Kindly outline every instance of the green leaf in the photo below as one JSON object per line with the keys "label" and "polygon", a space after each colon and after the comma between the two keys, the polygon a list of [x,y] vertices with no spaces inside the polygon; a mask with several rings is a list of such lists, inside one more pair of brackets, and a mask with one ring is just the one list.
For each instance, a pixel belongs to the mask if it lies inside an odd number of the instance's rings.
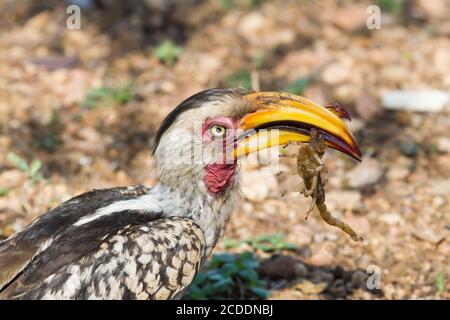
{"label": "green leaf", "polygon": [[232,0],[219,0],[219,3],[222,9],[225,10],[229,10],[233,7],[234,3],[234,1]]}
{"label": "green leaf", "polygon": [[438,291],[442,293],[443,291],[444,293],[446,285],[445,282],[445,278],[444,273],[440,272],[440,274],[439,272],[435,278],[435,284]]}
{"label": "green leaf", "polygon": [[274,249],[275,249],[273,245],[263,244],[259,244],[255,245],[255,248],[262,251],[267,252],[274,251]]}
{"label": "green leaf", "polygon": [[306,88],[310,85],[310,81],[309,79],[305,77],[301,77],[293,82],[293,83],[283,89],[283,91],[291,93],[298,95],[303,94]]}
{"label": "green leaf", "polygon": [[270,241],[276,234],[263,234],[258,236],[253,240],[256,241]]}
{"label": "green leaf", "polygon": [[233,239],[227,238],[225,237],[222,242],[223,245],[225,249],[229,249],[239,247],[241,245],[241,241]]}
{"label": "green leaf", "polygon": [[255,8],[259,6],[264,2],[267,0],[247,0],[248,5],[252,8]]}
{"label": "green leaf", "polygon": [[24,172],[28,172],[28,165],[26,161],[22,158],[16,154],[11,152],[12,153],[8,153],[7,158],[7,160],[11,162],[13,164],[20,170]]}
{"label": "green leaf", "polygon": [[201,300],[206,299],[206,296],[204,292],[197,286],[195,286],[191,285],[189,289],[190,293],[190,298],[194,299],[195,300]]}
{"label": "green leaf", "polygon": [[210,264],[209,266],[207,267],[212,269],[206,270],[202,273],[206,276],[207,279],[209,279],[213,276],[219,273],[220,271],[220,269],[218,268],[211,268]]}
{"label": "green leaf", "polygon": [[6,196],[9,192],[9,190],[5,187],[0,187],[0,197]]}
{"label": "green leaf", "polygon": [[257,295],[259,297],[265,299],[269,296],[270,292],[270,291],[264,288],[260,287],[253,287],[252,289],[251,287],[251,291]]}
{"label": "green leaf", "polygon": [[123,88],[119,88],[114,91],[114,100],[119,103],[122,104],[128,103],[134,99],[134,95],[132,91],[131,91],[129,87],[125,87]]}
{"label": "green leaf", "polygon": [[215,289],[221,288],[224,289],[220,291],[224,291],[228,288],[225,288],[233,284],[233,281],[230,279],[223,278],[223,279],[215,283],[214,286]]}
{"label": "green leaf", "polygon": [[[188,290],[185,299],[196,299],[200,298],[211,299],[227,299],[239,297],[251,298],[260,297],[256,293],[252,291],[252,288],[259,288],[263,286],[264,282],[260,280],[257,272],[257,268],[259,264],[259,258],[252,252],[247,252],[237,255],[228,253],[214,254],[205,266],[204,270],[197,275],[193,282],[194,287]],[[260,295],[265,292],[259,291]]]}
{"label": "green leaf", "polygon": [[249,90],[252,88],[251,81],[251,75],[249,71],[245,69],[241,69],[227,77],[227,84],[232,87],[240,87],[244,89]]}
{"label": "green leaf", "polygon": [[29,170],[29,174],[31,177],[35,177],[39,172],[39,169],[40,171],[42,165],[41,161],[36,159],[37,160],[33,160],[30,166]]}
{"label": "green leaf", "polygon": [[221,281],[226,280],[224,276],[222,274],[216,273],[214,274],[213,274],[208,277],[210,281],[211,280],[216,281]]}
{"label": "green leaf", "polygon": [[205,281],[207,277],[205,273],[203,272],[199,272],[201,273],[198,273],[195,277],[193,281],[193,284],[198,285]]}
{"label": "green leaf", "polygon": [[241,265],[242,264],[244,268],[250,269],[257,268],[259,265],[259,261],[253,258],[251,259],[246,259],[241,261]]}
{"label": "green leaf", "polygon": [[403,11],[404,7],[404,5],[402,0],[378,0],[377,3],[380,8],[384,11],[392,13],[397,14]]}
{"label": "green leaf", "polygon": [[225,265],[221,268],[221,273],[224,275],[229,277],[238,272],[238,268],[237,268],[236,264],[232,263],[229,263]]}
{"label": "green leaf", "polygon": [[154,51],[154,56],[163,63],[169,66],[171,66],[175,64],[175,63],[179,58],[182,53],[183,49],[181,47],[177,46],[170,40],[164,40]]}
{"label": "green leaf", "polygon": [[239,272],[239,275],[245,280],[251,281],[251,280],[259,278],[255,270],[249,269],[244,269]]}
{"label": "green leaf", "polygon": [[284,238],[284,235],[280,233],[274,233],[276,234],[262,235],[259,236],[254,239],[250,239],[244,240],[248,243],[255,249],[267,252],[278,250],[287,249],[292,250],[297,249],[297,245],[291,243],[287,243]]}
{"label": "green leaf", "polygon": [[28,177],[32,179],[33,182],[37,182],[41,180],[42,178],[42,176],[40,170],[42,165],[40,160],[33,160],[28,171]]}
{"label": "green leaf", "polygon": [[89,109],[93,109],[106,108],[111,106],[115,104],[125,104],[131,101],[135,98],[131,85],[120,87],[106,87],[108,86],[94,88],[90,89],[86,95],[85,99],[81,104],[83,108]]}
{"label": "green leaf", "polygon": [[85,100],[81,103],[82,107],[88,109],[92,109],[101,108],[106,106],[105,102],[107,99],[108,95],[110,95],[111,90],[107,87],[96,87],[98,88],[93,88],[88,91],[86,95]]}
{"label": "green leaf", "polygon": [[59,142],[55,134],[51,131],[47,131],[39,140],[39,147],[49,152],[53,152],[58,148]]}
{"label": "green leaf", "polygon": [[107,97],[110,94],[111,90],[109,87],[96,87],[98,88],[93,88],[88,91],[87,96],[88,98],[93,99],[103,99]]}
{"label": "green leaf", "polygon": [[232,262],[236,260],[236,257],[235,259],[234,255],[227,253],[221,253],[223,254],[219,254],[215,255],[212,261],[216,261],[222,263],[228,262]]}

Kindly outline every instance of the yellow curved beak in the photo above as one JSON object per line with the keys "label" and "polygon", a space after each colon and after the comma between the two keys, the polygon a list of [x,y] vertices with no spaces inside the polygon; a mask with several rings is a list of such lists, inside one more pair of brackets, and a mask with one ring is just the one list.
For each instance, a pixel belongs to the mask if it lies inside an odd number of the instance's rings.
{"label": "yellow curved beak", "polygon": [[361,157],[361,152],[352,134],[342,119],[328,109],[302,97],[286,93],[274,92],[254,92],[243,97],[253,106],[254,111],[244,116],[240,121],[239,129],[244,133],[239,137],[234,150],[234,156],[238,157],[267,148],[278,145],[284,145],[291,141],[308,142],[311,128],[317,128],[323,137],[327,145],[332,148],[340,151],[360,161]]}

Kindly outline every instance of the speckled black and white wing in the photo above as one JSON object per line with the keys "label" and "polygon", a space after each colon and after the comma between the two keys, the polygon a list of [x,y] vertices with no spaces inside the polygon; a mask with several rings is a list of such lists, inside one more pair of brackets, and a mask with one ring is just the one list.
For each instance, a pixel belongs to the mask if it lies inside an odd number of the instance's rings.
{"label": "speckled black and white wing", "polygon": [[55,236],[59,234],[81,219],[92,214],[101,208],[112,204],[118,201],[130,200],[147,194],[151,189],[141,186],[129,186],[127,187],[121,187],[90,191],[73,198],[44,214],[37,219],[29,226],[0,243],[0,292],[23,270],[38,252],[46,248]]}
{"label": "speckled black and white wing", "polygon": [[205,242],[203,232],[193,221],[187,218],[167,217],[164,211],[164,195],[144,187],[139,186],[91,191],[72,199],[43,215],[29,226],[0,244],[0,299],[149,299],[178,298],[194,276],[205,255]]}
{"label": "speckled black and white wing", "polygon": [[[0,294],[0,298],[13,299],[175,299],[181,296],[197,272],[204,258],[204,239],[202,230],[190,219],[173,217],[154,220],[140,225],[127,225],[113,233],[105,233],[97,245],[81,244],[77,247],[65,245],[66,239],[56,239],[48,249],[37,255],[29,267]],[[89,233],[78,240],[89,242]],[[91,227],[91,233],[95,233]]]}

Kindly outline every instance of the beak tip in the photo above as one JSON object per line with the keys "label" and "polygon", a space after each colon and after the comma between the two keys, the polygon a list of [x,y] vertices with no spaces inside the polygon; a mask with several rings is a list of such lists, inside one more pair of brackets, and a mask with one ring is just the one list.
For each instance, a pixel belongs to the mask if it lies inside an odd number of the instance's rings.
{"label": "beak tip", "polygon": [[348,153],[351,157],[360,162],[362,162],[362,154],[360,149],[358,145],[355,143],[351,148],[350,152]]}
{"label": "beak tip", "polygon": [[353,136],[349,136],[351,137],[349,142],[345,142],[341,140],[339,144],[337,145],[332,146],[332,147],[336,146],[338,148],[334,148],[336,149],[347,155],[360,162],[362,162],[362,153],[360,148]]}
{"label": "beak tip", "polygon": [[357,161],[362,162],[362,157],[361,153],[355,154],[355,157],[354,157]]}

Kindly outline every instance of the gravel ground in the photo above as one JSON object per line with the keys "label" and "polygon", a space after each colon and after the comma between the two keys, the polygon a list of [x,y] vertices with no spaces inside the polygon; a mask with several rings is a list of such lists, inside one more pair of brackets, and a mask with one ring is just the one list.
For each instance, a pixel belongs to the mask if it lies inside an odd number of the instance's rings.
{"label": "gravel ground", "polygon": [[[396,111],[383,102],[389,90],[411,90],[399,95],[404,99],[422,89],[440,90],[449,97],[450,87],[450,1],[380,1],[384,3],[405,3],[401,9],[382,9],[381,29],[367,30],[367,1],[195,1],[172,7],[152,7],[152,0],[138,10],[105,6],[82,11],[82,30],[67,30],[65,7],[55,1],[44,1],[38,5],[28,1],[0,1],[0,240],[18,231],[51,207],[89,189],[141,183],[152,186],[156,181],[151,154],[152,136],[163,118],[179,101],[207,87],[234,85],[239,78],[242,84],[265,90],[297,90],[304,96],[322,104],[339,100],[349,108],[353,119],[350,125],[362,148],[364,157],[361,163],[331,151],[324,156],[328,170],[327,203],[333,213],[352,226],[365,240],[355,244],[348,236],[324,223],[314,213],[306,222],[303,218],[309,201],[295,193],[280,197],[283,190],[293,190],[299,181],[299,177],[278,175],[267,164],[271,159],[263,154],[243,165],[243,199],[227,230],[227,238],[239,239],[280,232],[300,249],[273,254],[260,254],[266,261],[261,268],[262,275],[270,280],[271,299],[450,299],[450,103],[441,103],[428,91],[420,113],[401,101]],[[183,50],[175,64],[162,63],[155,53],[158,44],[168,38]],[[12,152],[29,162],[42,161],[41,175],[20,168],[7,156]],[[90,105],[94,88],[123,88],[125,97],[103,89],[101,104]],[[380,290],[367,289],[367,272],[381,272]],[[281,168],[287,171],[295,163],[283,158]]]}

